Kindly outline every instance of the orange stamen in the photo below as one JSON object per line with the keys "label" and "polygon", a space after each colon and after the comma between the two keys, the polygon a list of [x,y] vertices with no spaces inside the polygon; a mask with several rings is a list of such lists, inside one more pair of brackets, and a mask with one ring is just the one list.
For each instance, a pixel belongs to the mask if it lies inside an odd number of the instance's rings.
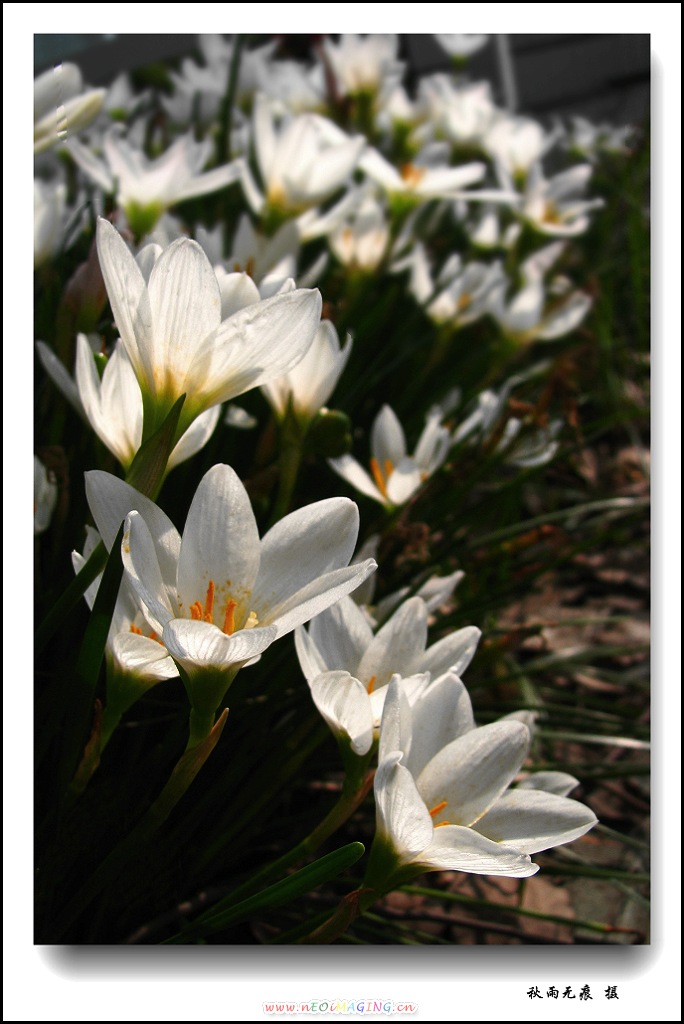
{"label": "orange stamen", "polygon": [[210,579],[208,586],[206,595],[204,617],[203,615],[204,622],[213,623],[213,611],[215,588],[214,581]]}
{"label": "orange stamen", "polygon": [[376,679],[376,675],[373,675],[369,681],[367,689],[368,695],[372,694],[375,686]]}
{"label": "orange stamen", "polygon": [[436,805],[434,808],[429,811],[430,816],[434,818],[448,805],[448,801],[444,800]]}
{"label": "orange stamen", "polygon": [[371,473],[378,489],[383,497],[387,498],[386,482],[377,459],[373,457],[370,461],[370,465]]}
{"label": "orange stamen", "polygon": [[130,632],[131,632],[137,635],[142,635],[142,630],[138,627],[131,623],[130,628]]}
{"label": "orange stamen", "polygon": [[443,822],[436,823],[434,827],[436,828],[445,826],[450,824],[451,823],[447,821],[443,821]]}
{"label": "orange stamen", "polygon": [[227,604],[223,628],[223,632],[228,635],[232,635],[235,629],[235,610],[238,603],[231,599]]}
{"label": "orange stamen", "polygon": [[198,621],[202,619],[203,611],[202,607],[201,602],[197,601],[190,606],[190,610],[192,619]]}

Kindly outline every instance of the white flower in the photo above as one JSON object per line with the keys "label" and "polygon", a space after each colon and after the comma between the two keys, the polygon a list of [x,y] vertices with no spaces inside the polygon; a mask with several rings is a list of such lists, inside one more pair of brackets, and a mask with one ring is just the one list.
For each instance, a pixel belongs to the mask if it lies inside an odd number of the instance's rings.
{"label": "white flower", "polygon": [[298,365],[287,374],[263,386],[262,391],[278,417],[283,419],[291,402],[295,417],[303,424],[308,423],[325,404],[333,392],[349,358],[352,346],[351,335],[347,336],[346,344],[341,349],[336,329],[330,321],[322,320],[310,349]]}
{"label": "white flower", "polygon": [[450,56],[458,58],[466,58],[477,52],[485,46],[489,38],[487,34],[435,34],[434,37],[439,44]]}
{"label": "white flower", "polygon": [[52,476],[41,461],[34,454],[34,534],[37,535],[45,531],[49,526],[58,498],[58,488]]}
{"label": "white flower", "polygon": [[272,103],[262,95],[257,95],[254,106],[254,142],[260,175],[264,185],[265,195],[257,186],[246,164],[242,164],[242,182],[247,200],[255,213],[260,214],[268,207],[292,214],[297,214],[328,199],[348,181],[357,165],[360,154],[366,144],[364,136],[349,137],[331,121],[319,115],[306,113],[295,117],[285,117],[276,131]]}
{"label": "white flower", "polygon": [[[103,443],[118,460],[124,469],[129,468],[142,443],[143,423],[143,403],[141,391],[130,361],[119,339],[100,376],[90,342],[84,334],[78,334],[77,339],[75,382],[53,352],[41,341],[37,342],[39,357],[49,376],[82,417],[87,421]],[[215,406],[198,416],[188,428],[169,456],[167,472],[198,452],[211,437],[220,417],[220,406]]]}
{"label": "white flower", "polygon": [[434,281],[423,243],[416,243],[409,255],[395,262],[392,268],[395,272],[410,268],[409,288],[418,302],[423,305],[428,316],[437,324],[448,322],[455,327],[463,326],[474,321],[486,313],[491,292],[504,278],[500,261],[489,264],[474,261],[464,264],[457,253],[448,258]]}
{"label": "white flower", "polygon": [[358,512],[354,503],[339,497],[304,507],[281,520],[260,541],[256,522],[246,491],[231,467],[217,464],[203,477],[190,507],[182,538],[161,510],[155,509],[156,523],[151,529],[149,515],[140,512],[142,496],[115,477],[94,471],[86,476],[89,503],[102,537],[110,542],[123,519],[127,516],[122,552],[126,575],[150,624],[185,675],[201,689],[203,674],[221,677],[224,691],[237,668],[261,654],[271,643],[357,587],[377,565],[372,559],[361,565],[349,566],[358,531]]}
{"label": "white flower", "polygon": [[38,267],[56,254],[62,243],[68,212],[66,206],[66,185],[60,182],[52,183],[34,180],[34,267]]}
{"label": "white flower", "polygon": [[34,82],[34,153],[40,154],[60,142],[64,142],[76,132],[87,126],[97,115],[102,105],[106,90],[101,89],[82,91],[83,85],[81,73],[78,67],[71,63],[62,63],[42,73]]}
{"label": "white flower", "polygon": [[368,147],[358,163],[361,169],[390,195],[407,197],[419,202],[442,198],[477,197],[477,193],[465,193],[464,188],[481,180],[485,176],[486,164],[478,162],[448,166],[444,147],[434,143],[421,152],[414,161],[403,165],[398,169],[386,160],[376,148]]}
{"label": "white flower", "polygon": [[165,250],[149,245],[135,259],[116,230],[105,219],[98,220],[98,254],[115,322],[141,388],[146,416],[150,414],[150,428],[160,424],[178,398],[187,395],[179,424],[179,437],[201,412],[290,371],[308,350],[319,324],[321,301],[318,291],[297,290],[249,305],[222,321],[221,316],[221,295],[215,273],[200,246],[192,240],[179,239]]}
{"label": "white flower", "polygon": [[329,237],[330,248],[341,263],[349,268],[370,271],[375,270],[381,262],[388,248],[390,240],[390,233],[388,221],[382,206],[370,193],[364,193],[360,204],[337,228]]}
{"label": "white flower", "polygon": [[451,75],[435,74],[422,79],[418,86],[418,99],[420,115],[428,120],[430,124],[444,132],[447,138],[456,144],[479,146],[496,116],[496,107],[491,96],[490,84],[486,82],[455,84]]}
{"label": "white flower", "polygon": [[522,342],[528,342],[536,339],[551,340],[569,333],[582,321],[591,306],[591,297],[578,289],[556,299],[545,284],[544,278],[548,270],[559,257],[565,245],[558,241],[531,255],[519,268],[523,286],[508,302],[506,295],[508,285],[505,280],[491,291],[488,303],[488,311],[507,335]]}
{"label": "white flower", "polygon": [[583,196],[592,173],[591,165],[585,164],[575,166],[549,179],[545,178],[540,164],[536,163],[530,168],[527,178],[522,203],[519,209],[519,215],[536,230],[545,235],[553,237],[574,237],[585,232],[591,223],[587,213],[604,205],[603,199],[598,198],[587,200]]}
{"label": "white flower", "polygon": [[476,627],[466,627],[444,637],[426,650],[428,609],[422,598],[415,596],[404,602],[375,635],[365,614],[351,598],[345,598],[312,620],[308,630],[300,627],[295,631],[295,643],[300,664],[318,708],[329,723],[337,717],[339,728],[349,736],[355,753],[366,753],[377,730],[391,679],[397,675],[412,695],[421,692],[431,678],[449,671],[462,674],[474,656],[480,634]]}
{"label": "white flower", "polygon": [[365,883],[386,892],[387,873],[406,879],[427,870],[458,870],[472,873],[522,877],[534,874],[539,868],[530,861],[530,855],[581,837],[597,822],[591,809],[556,792],[566,787],[561,780],[542,779],[536,789],[533,775],[522,787],[510,788],[528,752],[531,733],[522,722],[506,719],[479,728],[475,727],[469,699],[461,682],[451,674],[433,682],[412,705],[396,682],[390,686],[382,719],[378,769],[375,779],[377,834]]}
{"label": "white flower", "polygon": [[404,63],[398,60],[398,36],[394,34],[376,34],[365,36],[350,34],[342,34],[337,44],[328,38],[324,39],[323,48],[334,75],[339,93],[344,96],[365,93],[377,94],[385,86],[397,82],[403,74]]}
{"label": "white flower", "polygon": [[[126,580],[122,580],[113,614],[106,645],[106,652],[109,669],[117,676],[129,676],[138,683],[128,684],[137,697],[154,683],[178,676],[178,671],[171,657],[148,625],[136,601],[134,594]],[[101,540],[97,531],[87,526],[84,553],[72,552],[72,564],[76,573],[81,570]],[[151,530],[161,537],[156,528],[158,524],[157,507],[139,494],[137,499],[141,514],[145,516]],[[92,609],[101,580],[100,575],[84,594],[88,606]],[[107,541],[110,549],[114,538],[108,534]]]}
{"label": "white flower", "polygon": [[423,482],[441,465],[449,451],[450,443],[449,430],[441,425],[441,413],[430,412],[413,457],[407,455],[404,431],[396,415],[388,405],[384,405],[374,422],[371,431],[371,477],[350,454],[329,460],[330,467],[362,493],[388,507],[404,504],[418,490]]}
{"label": "white flower", "polygon": [[108,194],[115,193],[118,205],[125,213],[130,225],[139,237],[150,231],[163,212],[178,202],[222,189],[239,178],[241,165],[236,161],[201,174],[213,150],[211,141],[196,142],[191,134],[180,137],[158,158],[150,161],[141,149],[135,149],[114,127],[103,139],[103,161],[97,158],[85,147],[75,140],[71,141],[69,149],[78,166]]}
{"label": "white flower", "polygon": [[539,123],[531,118],[523,117],[515,117],[502,113],[483,138],[483,148],[495,161],[502,172],[514,176],[525,175],[533,164],[540,160],[553,146],[562,134],[562,130],[558,128],[547,134]]}

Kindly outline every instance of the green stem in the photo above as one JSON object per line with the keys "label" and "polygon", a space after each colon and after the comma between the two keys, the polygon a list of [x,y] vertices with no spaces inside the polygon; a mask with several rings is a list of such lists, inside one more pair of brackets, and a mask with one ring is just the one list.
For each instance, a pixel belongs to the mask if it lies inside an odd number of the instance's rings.
{"label": "green stem", "polygon": [[342,826],[360,805],[370,789],[375,773],[371,771],[358,784],[348,785],[348,776],[337,802],[326,816],[312,832],[293,848],[275,861],[267,865],[239,887],[231,892],[219,905],[210,911],[213,916],[224,904],[228,906],[250,895],[279,876],[294,863],[316,852],[323,842]]}
{"label": "green stem", "polygon": [[127,836],[114,848],[87,882],[79,891],[60,916],[61,929],[57,938],[64,934],[97,896],[138,859],[141,850],[166,820],[176,805],[185,794],[216,745],[224,728],[228,713],[227,708],[204,741],[182,755],[173,770],[167,784],[144,816]]}

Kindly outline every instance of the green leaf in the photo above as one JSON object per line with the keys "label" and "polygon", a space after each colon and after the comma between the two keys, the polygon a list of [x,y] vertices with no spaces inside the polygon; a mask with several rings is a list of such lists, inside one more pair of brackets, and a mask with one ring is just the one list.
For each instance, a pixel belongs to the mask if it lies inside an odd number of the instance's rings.
{"label": "green leaf", "polygon": [[221,909],[221,903],[203,915],[192,925],[168,941],[174,945],[197,939],[240,923],[257,914],[287,904],[322,884],[331,880],[357,862],[366,850],[361,842],[354,842],[336,850],[259,893],[231,907]]}
{"label": "green leaf", "polygon": [[121,544],[123,533],[122,523],[107,561],[78,657],[72,705],[66,717],[62,767],[64,772],[63,781],[68,782],[76,769],[86,739],[86,735],[93,708],[98,680],[111,621],[122,577]]}
{"label": "green leaf", "polygon": [[174,404],[161,426],[143,443],[133,459],[126,478],[127,483],[154,501],[163,481],[170,455],[178,440],[177,429],[186,395],[182,395]]}

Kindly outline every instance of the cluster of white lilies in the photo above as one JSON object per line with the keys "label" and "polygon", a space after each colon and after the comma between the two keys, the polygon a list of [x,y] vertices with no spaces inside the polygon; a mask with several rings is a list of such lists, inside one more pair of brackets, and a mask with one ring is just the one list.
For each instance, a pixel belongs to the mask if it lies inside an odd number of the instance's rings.
{"label": "cluster of white lilies", "polygon": [[[65,65],[36,81],[36,267],[58,260],[88,228],[84,200],[101,213],[96,226],[97,258],[118,340],[103,355],[101,335],[77,334],[74,365],[65,365],[49,345],[38,342],[41,364],[120,464],[127,480],[96,469],[86,474],[85,489],[95,524],[73,566],[80,570],[101,541],[110,551],[123,523],[123,579],[107,643],[108,689],[101,749],[123,714],[152,685],[180,674],[191,704],[189,748],[208,737],[235,674],[292,630],[303,675],[318,709],[338,741],[347,771],[367,770],[376,756],[377,833],[367,873],[367,886],[381,893],[425,870],[447,869],[515,876],[535,873],[530,855],[584,835],[597,821],[590,809],[567,797],[577,780],[559,771],[521,775],[532,737],[530,716],[510,716],[478,729],[461,677],[475,653],[480,630],[467,626],[428,646],[429,615],[449,598],[462,574],[433,578],[412,597],[400,592],[380,609],[370,604],[375,559],[356,554],[360,511],[348,497],[332,497],[284,514],[261,538],[247,491],[230,465],[215,465],[199,481],[182,535],[154,500],[165,472],[199,452],[217,428],[223,404],[259,387],[279,421],[295,421],[303,435],[332,394],[349,361],[353,338],[340,339],[315,286],[334,265],[353,278],[405,274],[409,293],[443,338],[482,318],[515,345],[558,338],[579,326],[591,299],[560,270],[568,239],[584,233],[601,201],[587,194],[593,168],[576,155],[579,135],[510,115],[496,105],[488,85],[445,73],[427,76],[409,96],[396,35],[326,39],[310,64],[277,58],[274,43],[248,50],[220,37],[200,37],[201,63],[186,59],[163,96],[133,92],[124,78],[107,91],[85,90],[76,67]],[[381,398],[370,434],[367,469],[348,451],[330,458],[329,467],[363,495],[392,510],[412,499],[459,445],[496,444],[501,456],[520,466],[542,464],[554,455],[560,423],[540,425],[512,415],[494,432],[518,377],[482,392],[454,424],[458,395],[424,409],[425,428],[411,451],[396,412]],[[219,192],[244,203],[234,222],[188,225],[168,212],[178,204]],[[171,421],[174,432],[154,487],[140,487],[140,459]],[[430,232],[441,216],[460,230],[469,253],[443,253]],[[47,530],[55,490],[37,467],[36,530]],[[487,37],[439,37],[446,51],[462,60]],[[228,108],[230,147],[216,152],[217,124]],[[147,114],[162,109],[167,125],[162,139]],[[232,107],[223,103],[229,81],[237,68]],[[315,253],[303,271],[299,259],[313,240]],[[572,165],[553,174],[550,153]],[[243,411],[231,404],[228,422],[239,423]],[[85,593],[92,605],[98,582]]]}

